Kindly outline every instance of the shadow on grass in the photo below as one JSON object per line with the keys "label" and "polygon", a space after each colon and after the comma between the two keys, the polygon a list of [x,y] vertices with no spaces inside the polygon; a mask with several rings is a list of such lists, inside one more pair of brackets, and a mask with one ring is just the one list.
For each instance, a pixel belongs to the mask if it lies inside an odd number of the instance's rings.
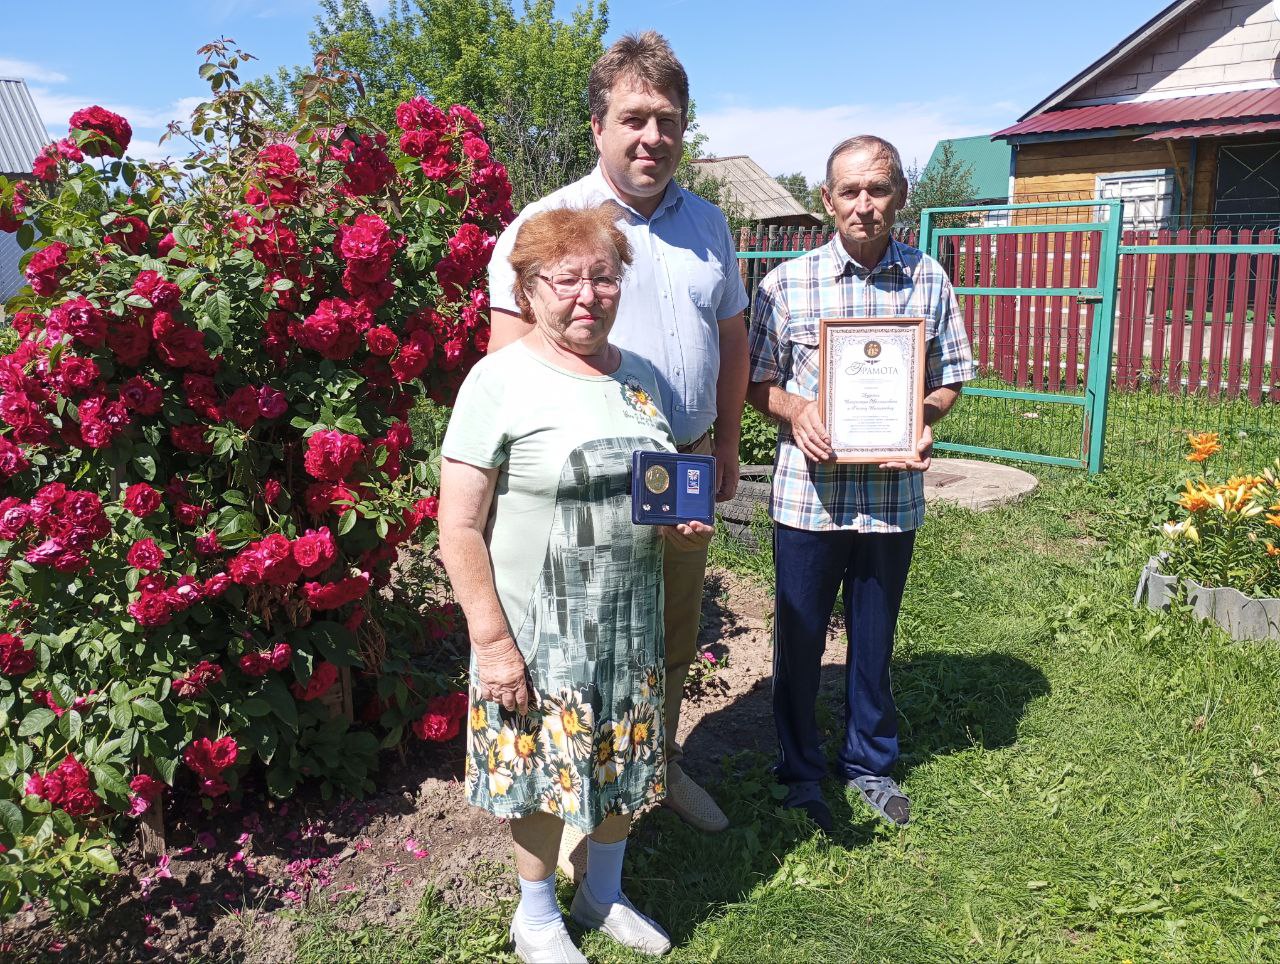
{"label": "shadow on grass", "polygon": [[[689,939],[701,923],[730,905],[749,899],[753,890],[774,876],[789,853],[814,841],[814,827],[800,813],[778,809],[779,790],[770,769],[776,746],[771,709],[771,677],[725,708],[703,718],[685,740],[686,759],[730,816],[732,826],[722,834],[710,835],[691,830],[665,809],[651,815],[637,825],[628,857],[637,895],[668,928],[677,945]],[[992,750],[1012,745],[1029,703],[1049,692],[1049,681],[1037,667],[1007,654],[991,652],[978,654],[924,653],[894,666],[894,683],[899,712],[902,753],[897,775],[902,776],[933,759],[977,746]],[[815,845],[854,849],[867,845],[885,832],[886,826],[845,792],[842,780],[831,778],[823,789],[836,821],[836,833]],[[823,667],[818,717],[829,758],[833,760],[843,735],[844,666]]]}

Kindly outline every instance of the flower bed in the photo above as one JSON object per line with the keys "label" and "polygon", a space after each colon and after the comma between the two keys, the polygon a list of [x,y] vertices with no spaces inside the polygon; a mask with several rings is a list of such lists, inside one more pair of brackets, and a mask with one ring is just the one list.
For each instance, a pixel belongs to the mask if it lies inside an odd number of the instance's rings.
{"label": "flower bed", "polygon": [[[1213,620],[1237,640],[1280,638],[1280,580],[1280,479],[1277,465],[1258,474],[1236,475],[1218,483],[1205,477],[1187,481],[1175,497],[1179,517],[1165,522],[1162,530],[1167,539],[1167,551],[1149,561],[1141,577],[1134,602],[1145,601],[1151,608],[1166,609],[1181,590],[1200,617]],[[1188,462],[1203,463],[1220,450],[1216,433],[1191,434]]]}
{"label": "flower bed", "polygon": [[[180,169],[128,160],[129,122],[97,106],[73,114],[70,133],[36,159],[34,182],[0,180],[0,225],[32,250],[22,263],[29,286],[8,305],[22,341],[0,364],[0,733],[0,915],[41,896],[60,910],[90,911],[94,876],[114,871],[117,841],[175,785],[215,799],[235,793],[248,767],[262,767],[268,790],[284,797],[304,778],[321,780],[324,792],[366,790],[377,753],[416,730],[429,739],[457,724],[446,681],[423,657],[458,617],[447,605],[423,613],[389,584],[401,546],[433,540],[435,456],[415,442],[405,418],[419,397],[447,404],[488,341],[484,272],[496,232],[510,217],[510,188],[470,110],[412,99],[397,110],[398,142],[356,120],[308,121],[326,102],[323,76],[302,91],[298,123],[286,132],[270,131],[254,119],[255,98],[236,84],[240,53],[215,43],[201,69],[215,95],[194,114],[188,135],[197,151]],[[354,682],[360,727],[330,709],[329,698],[347,671]]]}

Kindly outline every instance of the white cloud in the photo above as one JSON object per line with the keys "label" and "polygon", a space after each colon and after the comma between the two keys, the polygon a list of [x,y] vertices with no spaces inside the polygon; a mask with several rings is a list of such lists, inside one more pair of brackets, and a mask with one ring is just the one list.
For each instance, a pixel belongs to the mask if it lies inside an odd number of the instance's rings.
{"label": "white cloud", "polygon": [[52,137],[66,136],[67,123],[72,113],[79,109],[95,104],[124,116],[135,130],[162,129],[172,120],[188,121],[193,108],[207,98],[201,97],[188,97],[179,99],[166,106],[158,108],[98,99],[92,96],[67,93],[40,86],[29,86],[37,109]]}
{"label": "white cloud", "polygon": [[21,78],[30,82],[49,83],[61,83],[67,80],[66,76],[56,71],[50,70],[33,63],[20,60],[5,58],[0,58],[0,76]]}
{"label": "white cloud", "polygon": [[708,135],[707,150],[721,156],[747,153],[770,174],[777,175],[800,171],[812,182],[822,178],[827,155],[834,146],[846,137],[869,132],[889,140],[898,148],[905,166],[924,166],[938,140],[993,132],[1012,122],[1014,113],[998,109],[981,112],[959,102],[930,102],[847,104],[821,108],[789,106],[762,108],[735,106],[697,112],[700,129]]}

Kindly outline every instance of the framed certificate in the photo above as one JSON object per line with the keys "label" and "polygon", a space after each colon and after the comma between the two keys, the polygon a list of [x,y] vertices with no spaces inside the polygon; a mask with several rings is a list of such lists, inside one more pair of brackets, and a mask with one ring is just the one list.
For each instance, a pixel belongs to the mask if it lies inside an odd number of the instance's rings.
{"label": "framed certificate", "polygon": [[921,317],[875,317],[854,319],[824,318],[820,321],[819,358],[819,408],[838,463],[874,463],[917,458],[917,446],[924,427],[923,406],[925,363],[925,319]]}

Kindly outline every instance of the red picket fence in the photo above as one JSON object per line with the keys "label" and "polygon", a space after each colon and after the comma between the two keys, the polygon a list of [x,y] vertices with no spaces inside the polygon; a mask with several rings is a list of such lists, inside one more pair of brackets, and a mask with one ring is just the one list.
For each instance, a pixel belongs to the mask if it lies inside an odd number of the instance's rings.
{"label": "red picket fence", "polygon": [[[1275,245],[1277,229],[1124,231],[1121,245],[1133,247],[1170,244],[1206,246],[1199,253],[1123,253],[1120,259],[1113,334],[1114,390],[1181,394],[1205,393],[1210,399],[1247,398],[1254,406],[1280,399],[1280,342],[1274,325],[1280,300],[1280,258],[1260,251],[1212,251],[1222,245]],[[1084,390],[1096,305],[1063,295],[974,296],[959,297],[978,369],[1016,387],[1056,393]],[[938,257],[956,286],[1077,288],[1097,285],[1102,233],[1085,231],[1036,234],[963,235],[942,237]],[[808,251],[831,239],[830,228],[740,233],[740,251]],[[760,258],[742,261],[743,277],[752,293],[764,274],[783,259]],[[914,231],[900,239],[914,245]]]}
{"label": "red picket fence", "polygon": [[[1124,231],[1121,244],[1134,247],[1171,244],[1204,246],[1209,249],[1198,253],[1123,253],[1120,258],[1113,338],[1114,389],[1182,394],[1204,391],[1210,399],[1246,397],[1253,405],[1280,399],[1280,340],[1275,337],[1275,311],[1280,298],[1280,259],[1260,251],[1212,251],[1217,245],[1274,245],[1277,230],[1225,229]],[[1085,384],[1095,305],[1067,296],[964,296],[960,299],[979,370],[1021,388],[1053,392],[1080,390]],[[1096,284],[1101,236],[1098,232],[1060,232],[1030,235],[966,235],[945,239],[939,255],[955,284],[984,287],[1088,287]]]}

